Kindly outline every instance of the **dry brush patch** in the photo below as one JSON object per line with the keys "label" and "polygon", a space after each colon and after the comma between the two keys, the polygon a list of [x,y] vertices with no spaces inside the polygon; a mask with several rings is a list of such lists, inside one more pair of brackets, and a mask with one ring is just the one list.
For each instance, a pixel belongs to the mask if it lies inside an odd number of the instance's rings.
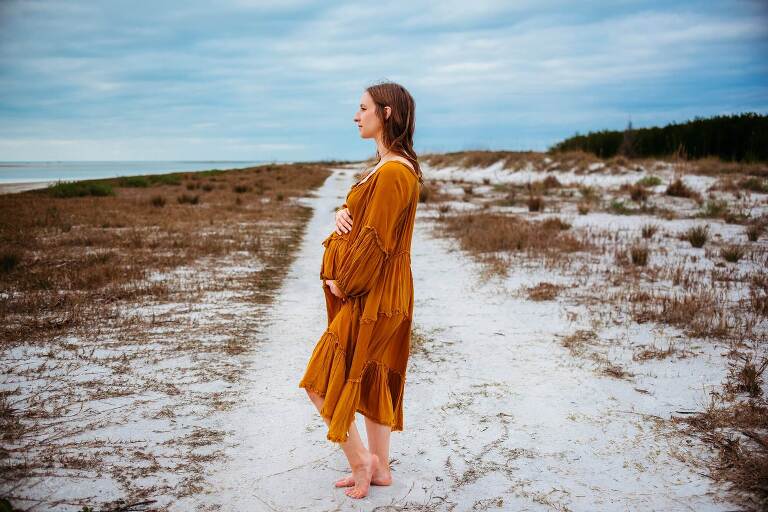
{"label": "dry brush patch", "polygon": [[439,226],[447,236],[456,238],[463,249],[475,257],[480,262],[502,273],[509,263],[505,258],[519,256],[525,259],[542,262],[547,266],[564,266],[575,253],[591,250],[591,245],[578,239],[569,232],[570,225],[557,218],[548,218],[542,221],[531,221],[520,216],[486,212],[463,211],[440,216]]}
{"label": "dry brush patch", "polygon": [[768,505],[768,403],[763,396],[735,402],[732,397],[726,397],[716,392],[711,392],[710,401],[705,410],[691,415],[673,416],[672,421],[682,426],[689,435],[699,439],[713,448],[714,455],[704,459],[679,452],[673,453],[678,459],[700,468],[715,481],[728,486],[731,499],[746,510],[765,510]]}
{"label": "dry brush patch", "polygon": [[[734,418],[742,407],[748,416],[762,396],[768,349],[764,342],[768,325],[768,250],[762,237],[766,227],[763,190],[763,165],[721,165],[714,162],[675,160],[666,162],[617,159],[602,162],[588,157],[578,164],[578,155],[572,155],[569,167],[561,155],[554,155],[548,163],[541,154],[525,162],[522,153],[514,168],[529,168],[546,173],[555,168],[590,174],[600,173],[613,174],[617,166],[655,172],[650,178],[612,189],[595,185],[545,185],[544,179],[527,186],[522,183],[490,183],[492,194],[467,198],[476,208],[453,208],[448,202],[440,206],[436,227],[443,236],[457,239],[461,248],[483,263],[483,275],[507,276],[510,268],[520,268],[521,260],[574,278],[573,285],[556,289],[548,282],[525,290],[531,300],[567,300],[585,305],[594,326],[601,321],[646,323],[674,327],[683,334],[678,342],[634,348],[629,361],[641,365],[650,360],[667,360],[672,365],[678,359],[698,356],[691,348],[711,340],[728,346],[727,362],[738,366],[723,383],[727,399],[718,409],[700,412],[687,419],[699,418],[697,425],[715,425],[708,416],[720,414],[722,426],[695,434],[714,448],[713,478],[731,483],[736,500],[740,494],[765,507],[766,486],[762,471],[754,468],[767,465],[760,443],[766,440],[768,424],[742,428]],[[559,230],[553,223],[547,230],[539,220],[543,214],[525,212],[527,199],[546,197],[544,210],[585,215],[596,209],[615,215],[642,215],[635,229],[611,229],[589,226]],[[632,375],[603,356],[601,341],[591,335],[594,330],[583,330],[565,338],[564,344],[576,356],[594,360],[606,375],[620,378]],[[691,175],[690,183],[702,183],[695,175],[729,174],[739,194],[717,195],[711,187],[706,198],[677,177]],[[436,166],[503,160],[506,155],[500,153],[479,155],[458,154],[433,161]],[[719,235],[721,223],[745,224],[738,240]],[[741,429],[741,449],[733,448],[733,435],[724,442],[720,428]],[[700,219],[690,230],[664,228],[679,218]],[[651,189],[665,183],[655,175],[667,176],[674,171],[664,190]],[[561,214],[557,219],[569,226],[569,216]],[[557,239],[565,233],[570,239]],[[722,415],[719,409],[733,411]],[[501,207],[515,207],[513,212]]]}
{"label": "dry brush patch", "polygon": [[[0,288],[3,292],[0,308],[0,339],[11,344],[43,335],[52,335],[112,315],[110,306],[120,300],[137,300],[162,294],[162,286],[150,280],[151,273],[167,271],[206,257],[221,257],[245,251],[254,259],[271,258],[273,265],[286,255],[286,240],[290,239],[283,230],[270,232],[270,227],[306,214],[305,209],[289,200],[322,182],[324,173],[319,166],[300,165],[291,167],[265,166],[242,170],[201,172],[181,174],[177,184],[158,183],[152,186],[118,187],[119,179],[99,181],[116,188],[117,196],[52,197],[46,189],[0,196]],[[183,183],[207,183],[213,186],[210,192],[203,192],[198,204],[178,203],[170,199],[182,196]],[[246,198],[232,190],[233,183],[252,182],[255,191]],[[149,198],[154,196],[168,197],[169,201],[162,207],[154,206]]]}
{"label": "dry brush patch", "polygon": [[445,167],[449,166],[464,167],[487,167],[501,161],[504,168],[512,168],[517,164],[530,161],[532,159],[542,162],[546,155],[542,153],[533,152],[468,150],[464,151],[434,154],[426,154],[419,157],[432,167]]}
{"label": "dry brush patch", "polygon": [[[161,497],[175,499],[202,492],[204,466],[219,454],[228,434],[209,420],[237,403],[236,386],[246,369],[241,355],[254,349],[271,300],[299,244],[311,210],[294,200],[322,184],[330,173],[324,164],[266,165],[242,170],[174,174],[169,178],[98,180],[115,191],[115,195],[81,195],[43,190],[0,196],[0,287],[0,309],[4,378],[0,409],[4,435],[2,447],[3,494],[21,503],[36,498],[34,487],[41,479],[86,479],[107,488],[118,487],[124,496],[139,500]],[[91,497],[60,499],[36,496],[49,506],[86,503]],[[199,197],[196,201],[176,201],[185,194]]]}
{"label": "dry brush patch", "polygon": [[[654,346],[635,350],[632,360],[639,363],[651,359],[665,359],[674,354],[678,359],[697,355],[687,348],[693,341],[719,340],[729,346],[728,359],[731,370],[722,386],[727,392],[721,404],[680,419],[673,417],[670,422],[687,421],[692,428],[682,432],[696,437],[713,448],[714,458],[705,461],[689,456],[679,458],[695,465],[705,465],[708,475],[718,482],[728,483],[731,496],[735,502],[749,503],[759,509],[768,503],[764,468],[768,466],[768,451],[765,446],[768,423],[741,425],[736,417],[741,414],[750,416],[755,407],[765,407],[762,391],[764,384],[761,378],[766,366],[768,348],[764,342],[768,317],[764,306],[768,290],[764,269],[767,262],[765,251],[753,256],[756,264],[751,271],[744,272],[719,266],[703,269],[683,263],[664,265],[641,271],[630,265],[616,265],[617,277],[612,286],[606,274],[606,285],[589,296],[598,304],[611,305],[617,317],[626,314],[635,322],[677,327],[685,336],[681,342],[661,348]],[[591,338],[577,338],[570,346],[592,358],[594,352],[585,350]],[[716,261],[721,258],[714,250],[710,257]],[[742,437],[740,446],[737,437]]]}

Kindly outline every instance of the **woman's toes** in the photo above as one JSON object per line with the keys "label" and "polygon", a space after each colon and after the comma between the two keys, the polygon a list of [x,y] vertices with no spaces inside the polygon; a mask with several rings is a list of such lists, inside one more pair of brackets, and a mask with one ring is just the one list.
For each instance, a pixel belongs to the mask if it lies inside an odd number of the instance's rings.
{"label": "woman's toes", "polygon": [[363,491],[363,490],[356,487],[352,487],[354,488],[348,489],[344,492],[350,497],[359,499],[367,495]]}
{"label": "woman's toes", "polygon": [[335,482],[335,486],[338,487],[350,487],[355,485],[355,483],[354,479],[351,475],[344,478],[340,479]]}
{"label": "woman's toes", "polygon": [[345,490],[345,494],[350,497],[355,498],[361,498],[365,496],[366,496],[367,492],[361,488],[357,486],[353,487],[352,487]]}

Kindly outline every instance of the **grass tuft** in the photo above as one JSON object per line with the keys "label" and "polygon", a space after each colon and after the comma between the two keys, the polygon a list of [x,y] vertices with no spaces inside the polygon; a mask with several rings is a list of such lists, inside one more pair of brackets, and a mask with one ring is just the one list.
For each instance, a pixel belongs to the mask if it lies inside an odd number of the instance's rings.
{"label": "grass tuft", "polygon": [[709,225],[698,225],[692,227],[687,230],[684,234],[685,239],[695,248],[699,248],[703,247],[708,240],[709,236]]}

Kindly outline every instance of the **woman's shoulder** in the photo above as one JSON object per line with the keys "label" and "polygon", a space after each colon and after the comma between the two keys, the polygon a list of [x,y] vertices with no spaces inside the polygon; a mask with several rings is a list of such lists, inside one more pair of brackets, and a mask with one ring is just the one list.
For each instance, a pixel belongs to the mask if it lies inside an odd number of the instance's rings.
{"label": "woman's shoulder", "polygon": [[416,176],[415,172],[409,163],[407,164],[400,160],[396,159],[391,159],[384,163],[379,170],[379,172],[386,170],[386,173],[393,174],[403,174]]}

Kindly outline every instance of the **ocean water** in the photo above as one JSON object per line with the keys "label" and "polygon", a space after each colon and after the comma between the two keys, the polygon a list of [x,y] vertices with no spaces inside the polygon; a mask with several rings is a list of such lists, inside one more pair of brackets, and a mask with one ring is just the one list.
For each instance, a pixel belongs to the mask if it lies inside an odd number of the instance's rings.
{"label": "ocean water", "polygon": [[0,162],[0,184],[27,182],[68,181],[149,174],[162,174],[172,172],[201,171],[202,170],[244,168],[273,161],[57,161],[55,162]]}

